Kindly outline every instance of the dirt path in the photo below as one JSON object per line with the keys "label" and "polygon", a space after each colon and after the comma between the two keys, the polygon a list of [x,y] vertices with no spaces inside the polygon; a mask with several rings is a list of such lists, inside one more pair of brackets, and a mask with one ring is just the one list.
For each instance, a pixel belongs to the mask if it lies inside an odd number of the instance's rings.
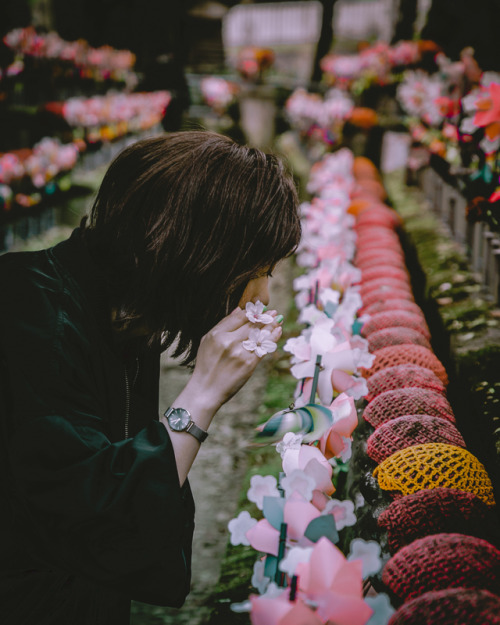
{"label": "dirt path", "polygon": [[[193,549],[193,566],[192,589],[184,607],[179,610],[134,604],[131,625],[202,625],[207,622],[209,616],[208,609],[202,606],[215,587],[220,573],[220,565],[228,539],[227,523],[235,514],[242,481],[247,469],[246,442],[253,433],[258,408],[262,401],[266,383],[265,366],[261,365],[249,381],[237,395],[222,408],[210,428],[210,436],[203,445],[190,474],[190,481],[196,505],[196,524]],[[163,358],[160,388],[160,407],[166,407],[185,385],[190,373],[179,367],[171,359]],[[271,282],[271,305],[279,311],[287,311],[291,290],[291,268],[288,260],[279,266]]]}

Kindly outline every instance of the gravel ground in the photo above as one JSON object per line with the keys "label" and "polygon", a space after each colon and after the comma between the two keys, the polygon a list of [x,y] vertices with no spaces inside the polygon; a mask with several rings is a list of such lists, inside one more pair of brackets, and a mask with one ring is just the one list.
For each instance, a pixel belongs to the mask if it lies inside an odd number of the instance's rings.
{"label": "gravel ground", "polygon": [[[131,625],[202,625],[208,621],[210,611],[203,605],[214,589],[219,578],[221,562],[228,540],[227,522],[235,515],[242,482],[247,469],[246,442],[251,436],[256,422],[256,414],[264,394],[266,382],[265,365],[260,365],[248,383],[219,412],[210,429],[210,436],[202,446],[189,477],[196,505],[196,526],[194,535],[192,589],[185,604],[181,610],[161,608],[134,603]],[[188,380],[189,373],[166,356],[162,362],[160,389],[160,406],[166,408]],[[279,311],[287,311],[291,290],[291,267],[287,260],[278,267],[271,282],[271,306]]]}

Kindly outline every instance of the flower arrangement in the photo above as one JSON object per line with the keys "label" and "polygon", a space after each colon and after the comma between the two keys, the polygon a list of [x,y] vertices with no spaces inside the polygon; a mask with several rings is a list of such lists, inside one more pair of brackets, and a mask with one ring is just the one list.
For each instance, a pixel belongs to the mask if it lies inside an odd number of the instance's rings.
{"label": "flower arrangement", "polygon": [[3,208],[8,211],[14,203],[24,206],[31,206],[38,203],[42,200],[42,192],[53,192],[55,178],[72,170],[76,164],[81,151],[85,149],[85,143],[78,141],[66,144],[62,144],[58,139],[46,137],[36,144],[33,148],[0,154],[0,184],[3,190],[0,192]]}
{"label": "flower arrangement", "polygon": [[84,40],[69,42],[65,41],[56,32],[50,32],[45,34],[37,33],[33,27],[15,29],[4,35],[4,43],[19,55],[68,62],[74,64],[80,71],[82,77],[92,77],[98,80],[104,80],[109,79],[129,82],[134,76],[132,70],[135,63],[135,55],[127,50],[116,50],[109,46],[103,46],[99,48],[93,48]]}
{"label": "flower arrangement", "polygon": [[358,335],[365,318],[356,316],[361,305],[358,283],[361,275],[351,263],[355,250],[354,218],[347,213],[355,186],[352,174],[353,156],[349,150],[343,149],[333,154],[328,154],[312,168],[308,189],[315,195],[311,201],[302,204],[303,237],[297,253],[297,262],[306,270],[294,283],[300,322],[306,324],[299,337],[288,339],[283,349],[291,354],[291,374],[298,379],[293,405],[277,413],[257,428],[256,444],[273,443],[281,457],[282,470],[278,478],[272,475],[253,475],[247,497],[263,513],[260,521],[244,511],[229,523],[232,545],[249,545],[262,554],[255,561],[252,584],[261,594],[250,596],[249,601],[233,606],[236,611],[250,611],[252,625],[307,623],[346,625],[366,625],[374,613],[385,622],[393,611],[385,594],[366,597],[366,579],[381,569],[380,547],[375,541],[351,540],[347,557],[337,546],[340,531],[356,524],[356,509],[364,503],[360,496],[354,501],[331,498],[335,491],[333,476],[345,467],[351,455],[351,438],[358,421],[354,400],[367,394],[366,382],[357,372],[362,368],[369,368],[374,358],[368,351],[367,341]]}
{"label": "flower arrangement", "polygon": [[213,76],[205,76],[201,82],[201,90],[203,98],[208,105],[213,108],[213,110],[219,114],[223,114],[234,101],[239,90],[238,85],[221,77]]}
{"label": "flower arrangement", "polygon": [[171,99],[170,93],[166,91],[127,94],[123,93],[117,94],[113,93],[103,96],[95,96],[91,98],[71,98],[64,102],[50,102],[45,105],[45,109],[64,118],[69,125],[74,128],[84,129],[87,141],[93,143],[100,140],[112,140],[130,132],[136,132],[153,127],[161,121]]}
{"label": "flower arrangement", "polygon": [[240,49],[237,59],[236,68],[243,79],[253,82],[257,82],[261,81],[265,72],[270,69],[274,62],[274,53],[271,49],[252,46],[248,46]]}

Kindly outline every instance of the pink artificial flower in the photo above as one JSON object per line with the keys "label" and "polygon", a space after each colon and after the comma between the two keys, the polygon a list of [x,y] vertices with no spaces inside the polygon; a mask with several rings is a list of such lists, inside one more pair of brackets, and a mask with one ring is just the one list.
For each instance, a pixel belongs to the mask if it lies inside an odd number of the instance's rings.
{"label": "pink artificial flower", "polygon": [[363,601],[362,580],[362,564],[360,560],[348,562],[342,552],[326,538],[322,536],[314,546],[309,562],[298,564],[296,569],[301,599],[310,601],[317,606],[316,613],[323,623],[330,621],[338,625],[365,625],[374,611]]}
{"label": "pink artificial flower", "polygon": [[358,418],[353,398],[342,393],[333,401],[330,407],[334,418],[334,423],[326,433],[319,439],[319,448],[322,453],[327,459],[338,456],[344,452],[346,444],[344,439],[351,437],[352,433],[358,424]]}

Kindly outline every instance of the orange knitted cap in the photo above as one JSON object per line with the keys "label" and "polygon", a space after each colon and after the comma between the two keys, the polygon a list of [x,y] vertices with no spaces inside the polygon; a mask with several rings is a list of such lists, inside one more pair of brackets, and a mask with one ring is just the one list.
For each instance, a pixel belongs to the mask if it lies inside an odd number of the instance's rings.
{"label": "orange knitted cap", "polygon": [[388,546],[392,555],[401,548],[419,538],[429,535],[444,532],[452,532],[476,536],[487,540],[493,544],[498,544],[500,530],[495,512],[492,507],[488,506],[474,494],[453,488],[437,488],[422,490],[393,501],[379,516],[377,520],[380,527],[387,532]]}
{"label": "orange knitted cap", "polygon": [[409,446],[434,442],[445,443],[465,448],[465,443],[460,433],[452,423],[444,419],[427,415],[405,415],[391,420],[383,424],[375,430],[367,440],[367,455],[379,464],[396,452]]}
{"label": "orange knitted cap", "polygon": [[370,369],[362,369],[362,374],[368,377],[371,376],[385,368],[402,364],[413,364],[430,369],[441,381],[446,386],[448,383],[448,377],[445,368],[432,351],[422,346],[410,344],[403,344],[380,349],[375,354],[375,359]]}
{"label": "orange knitted cap", "polygon": [[373,474],[378,480],[380,488],[398,494],[407,495],[423,489],[429,489],[441,487],[463,490],[475,494],[489,505],[495,504],[491,480],[481,462],[467,450],[456,446],[442,443],[426,443],[405,448],[393,454],[376,467]]}
{"label": "orange knitted cap", "polygon": [[368,337],[369,349],[372,353],[387,346],[405,344],[417,344],[431,349],[429,341],[423,336],[421,332],[411,328],[401,327],[392,327],[373,332]]}
{"label": "orange knitted cap", "polygon": [[445,396],[438,392],[418,387],[407,387],[383,392],[376,397],[368,404],[363,413],[363,418],[375,428],[377,428],[386,422],[401,416],[422,414],[437,417],[454,423],[455,419],[452,408]]}
{"label": "orange knitted cap", "polygon": [[500,625],[500,597],[486,590],[462,588],[452,588],[444,590],[428,592],[403,604],[392,616],[387,625]]}
{"label": "orange knitted cap", "polygon": [[382,580],[397,596],[404,600],[413,599],[427,592],[452,588],[466,588],[485,589],[495,593],[500,592],[500,551],[488,542],[479,538],[455,533],[441,533],[418,539],[404,547],[387,562],[382,574]]}
{"label": "orange knitted cap", "polygon": [[[365,397],[369,403],[377,396],[383,392],[396,389],[410,387],[419,387],[434,391],[446,395],[446,390],[443,384],[435,374],[429,369],[417,365],[405,364],[401,364],[383,369],[367,379],[368,394]],[[378,333],[373,333],[368,340],[371,341]]]}

